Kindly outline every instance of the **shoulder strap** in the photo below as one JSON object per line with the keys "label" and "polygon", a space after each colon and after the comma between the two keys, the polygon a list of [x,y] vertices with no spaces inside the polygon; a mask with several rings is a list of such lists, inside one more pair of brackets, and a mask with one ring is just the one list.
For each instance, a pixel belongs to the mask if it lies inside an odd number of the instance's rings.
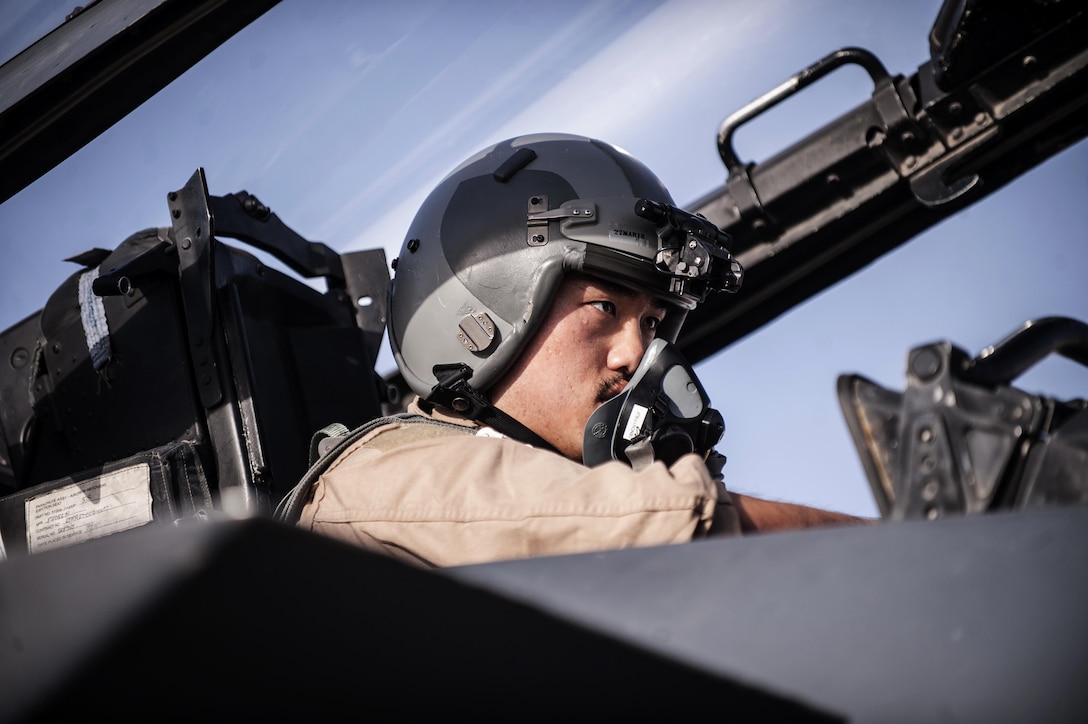
{"label": "shoulder strap", "polygon": [[273,515],[275,519],[292,525],[298,521],[309,490],[342,451],[376,428],[387,424],[408,422],[442,427],[471,433],[474,429],[410,413],[400,413],[395,415],[375,418],[352,430],[339,423],[334,423],[323,428],[315,433],[311,440],[310,449],[310,467],[300,480],[277,505]]}

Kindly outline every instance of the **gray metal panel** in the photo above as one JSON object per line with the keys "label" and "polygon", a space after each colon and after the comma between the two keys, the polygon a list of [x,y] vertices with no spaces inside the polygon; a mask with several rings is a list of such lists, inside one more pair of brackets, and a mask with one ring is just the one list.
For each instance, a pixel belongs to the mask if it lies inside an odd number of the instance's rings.
{"label": "gray metal panel", "polygon": [[248,716],[466,710],[480,712],[597,710],[617,714],[660,706],[746,718],[924,722],[1079,721],[1087,714],[1088,507],[757,536],[634,550],[507,562],[427,573],[296,529],[261,521],[143,529],[0,564],[0,721],[16,721],[35,711],[58,716],[82,712],[155,715],[163,705],[182,718],[221,705]]}
{"label": "gray metal panel", "polygon": [[699,542],[687,545],[511,562],[450,569],[449,574],[595,629],[813,706],[846,714],[851,721],[969,722],[1084,721],[1088,707],[1088,507],[1068,508],[940,520],[885,523],[874,527],[829,529]]}
{"label": "gray metal panel", "polygon": [[55,721],[101,717],[124,721],[284,720],[317,721],[361,720],[376,714],[399,720],[422,714],[468,713],[476,718],[565,718],[571,713],[621,715],[665,711],[678,718],[726,707],[737,717],[792,721],[834,721],[831,714],[692,667],[450,578],[269,520],[186,525],[156,525],[73,546],[0,562],[0,722]]}

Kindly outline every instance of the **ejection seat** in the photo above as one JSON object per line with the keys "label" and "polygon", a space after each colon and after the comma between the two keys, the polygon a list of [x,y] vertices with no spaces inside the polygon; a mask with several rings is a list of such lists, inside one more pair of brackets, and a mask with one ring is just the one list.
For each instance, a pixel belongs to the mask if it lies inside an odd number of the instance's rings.
{"label": "ejection seat", "polygon": [[[113,250],[94,249],[68,260],[81,266],[37,312],[0,334],[0,485],[0,537],[6,555],[41,551],[146,525],[218,516],[241,517],[268,514],[305,472],[312,433],[334,421],[353,427],[381,414],[388,387],[374,369],[383,332],[388,267],[383,249],[338,254],[323,243],[306,241],[248,192],[210,196],[203,170],[198,168],[182,189],[167,194],[171,226],[136,232]],[[227,237],[249,243],[257,254],[223,242]],[[304,280],[325,280],[325,292]]]}

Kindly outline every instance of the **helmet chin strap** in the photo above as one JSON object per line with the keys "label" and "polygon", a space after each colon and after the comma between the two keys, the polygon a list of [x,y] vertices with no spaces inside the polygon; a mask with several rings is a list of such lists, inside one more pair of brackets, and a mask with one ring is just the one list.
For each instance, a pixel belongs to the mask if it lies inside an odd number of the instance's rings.
{"label": "helmet chin strap", "polygon": [[494,406],[483,395],[468,384],[468,380],[474,372],[465,364],[434,365],[433,372],[437,380],[429,395],[421,400],[421,404],[426,409],[438,405],[451,409],[472,419],[491,427],[505,436],[536,447],[556,452],[556,448],[530,429]]}

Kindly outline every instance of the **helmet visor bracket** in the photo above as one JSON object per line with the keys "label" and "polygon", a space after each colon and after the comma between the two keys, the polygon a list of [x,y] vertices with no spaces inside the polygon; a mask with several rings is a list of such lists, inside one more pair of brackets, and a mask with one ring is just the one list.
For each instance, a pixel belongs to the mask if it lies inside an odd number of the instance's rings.
{"label": "helmet visor bracket", "polygon": [[565,202],[557,209],[548,209],[548,196],[543,194],[530,196],[528,203],[528,213],[527,217],[528,233],[527,243],[531,246],[541,246],[550,242],[549,222],[553,220],[559,220],[565,223],[586,223],[595,222],[598,217],[595,202],[578,199]]}

